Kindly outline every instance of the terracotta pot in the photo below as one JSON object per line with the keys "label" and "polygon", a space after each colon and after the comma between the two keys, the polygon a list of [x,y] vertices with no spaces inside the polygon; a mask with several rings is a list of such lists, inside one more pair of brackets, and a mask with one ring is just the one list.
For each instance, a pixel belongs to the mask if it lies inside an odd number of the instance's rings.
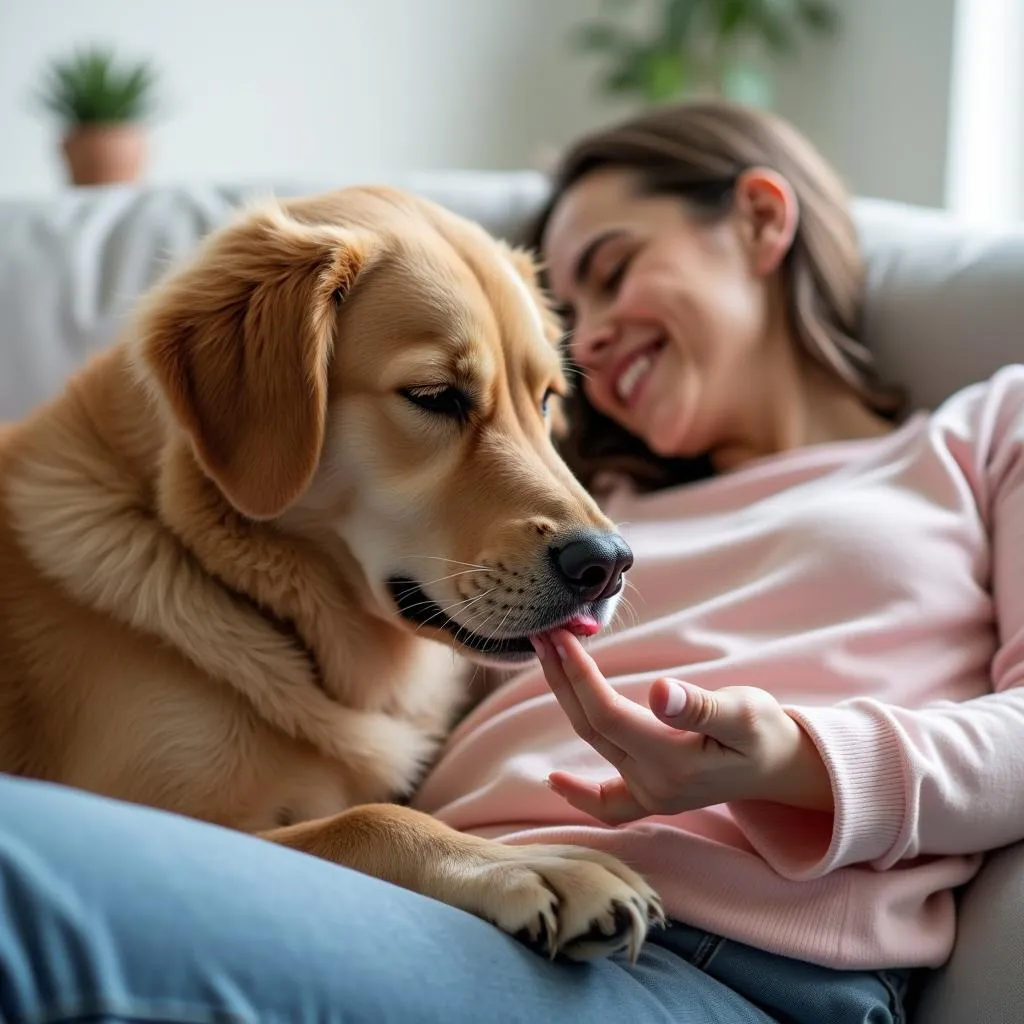
{"label": "terracotta pot", "polygon": [[93,185],[137,181],[141,175],[146,156],[147,139],[140,126],[130,123],[79,125],[65,136],[62,146],[72,183],[76,185]]}

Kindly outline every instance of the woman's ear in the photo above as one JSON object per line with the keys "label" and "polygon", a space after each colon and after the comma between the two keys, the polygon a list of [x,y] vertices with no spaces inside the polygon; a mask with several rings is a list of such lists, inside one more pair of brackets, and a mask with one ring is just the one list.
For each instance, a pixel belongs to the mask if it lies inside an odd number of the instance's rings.
{"label": "woman's ear", "polygon": [[754,272],[759,275],[770,275],[780,266],[793,243],[799,220],[799,205],[795,192],[785,177],[770,169],[756,167],[744,171],[737,181],[735,188],[735,209],[741,220],[744,240],[749,247]]}

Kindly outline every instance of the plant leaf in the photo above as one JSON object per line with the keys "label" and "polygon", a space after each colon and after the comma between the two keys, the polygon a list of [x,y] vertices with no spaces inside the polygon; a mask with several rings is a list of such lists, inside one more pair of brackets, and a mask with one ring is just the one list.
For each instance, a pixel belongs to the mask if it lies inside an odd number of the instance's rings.
{"label": "plant leaf", "polygon": [[630,37],[620,28],[609,23],[593,22],[582,26],[572,35],[575,48],[584,52],[594,52],[607,51],[612,52],[624,50],[631,41]]}
{"label": "plant leaf", "polygon": [[696,11],[700,0],[665,0],[665,6],[663,20],[663,29],[660,41],[665,49],[681,49],[690,35]]}
{"label": "plant leaf", "polygon": [[787,55],[793,52],[795,48],[795,37],[792,24],[779,12],[773,9],[773,4],[763,2],[756,7],[753,24],[758,34],[769,50],[778,55]]}
{"label": "plant leaf", "polygon": [[623,51],[602,80],[602,89],[609,94],[643,93],[644,85],[645,52],[640,45],[631,42],[627,49]]}
{"label": "plant leaf", "polygon": [[718,34],[722,39],[727,39],[737,35],[756,21],[756,12],[752,9],[759,5],[760,0],[756,0],[752,3],[748,0],[721,0],[714,5],[717,9],[716,29]]}
{"label": "plant leaf", "polygon": [[46,70],[42,85],[35,95],[36,103],[69,124],[80,124],[137,120],[147,115],[152,109],[157,77],[149,61],[119,68],[110,47],[97,47],[75,51],[68,57],[51,61]]}
{"label": "plant leaf", "polygon": [[658,103],[674,99],[685,91],[687,80],[686,68],[678,51],[659,50],[648,54],[645,63],[644,88],[646,97],[651,101]]}
{"label": "plant leaf", "polygon": [[798,0],[797,7],[797,16],[810,31],[824,36],[833,37],[837,34],[841,26],[841,17],[837,9],[824,0]]}

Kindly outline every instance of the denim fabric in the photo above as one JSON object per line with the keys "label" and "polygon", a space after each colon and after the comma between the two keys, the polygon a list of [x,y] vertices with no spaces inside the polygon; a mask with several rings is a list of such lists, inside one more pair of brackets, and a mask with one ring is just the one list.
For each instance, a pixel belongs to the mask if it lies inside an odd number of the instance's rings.
{"label": "denim fabric", "polygon": [[[839,971],[780,956],[673,922],[667,932],[653,935],[653,941],[664,946],[717,982],[743,996],[767,1015],[767,1019],[785,1024],[831,1024],[837,1022],[856,1024],[906,1024],[904,1002],[911,973],[903,970],[879,971]],[[728,1019],[710,1016],[706,1020]]]}
{"label": "denim fabric", "polygon": [[647,944],[637,966],[615,959],[583,965],[547,961],[489,925],[453,908],[364,876],[227,830],[55,786],[0,776],[0,1023],[51,1024],[68,1021],[203,1024],[210,1022],[367,1022],[495,1022],[673,1022],[757,1024],[772,1021],[842,1024],[901,1022],[901,975],[836,972],[765,953],[676,924]]}

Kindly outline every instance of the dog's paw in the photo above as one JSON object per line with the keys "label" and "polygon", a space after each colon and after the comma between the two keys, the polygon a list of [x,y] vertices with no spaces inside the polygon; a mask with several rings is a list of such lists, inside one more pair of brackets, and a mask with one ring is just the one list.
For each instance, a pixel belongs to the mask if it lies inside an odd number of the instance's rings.
{"label": "dog's paw", "polygon": [[473,911],[552,958],[559,955],[575,960],[589,960],[625,951],[634,963],[651,925],[664,926],[665,918],[659,897],[639,875],[612,856],[579,846],[537,846],[501,847],[502,855],[496,857],[472,880],[478,888]]}

